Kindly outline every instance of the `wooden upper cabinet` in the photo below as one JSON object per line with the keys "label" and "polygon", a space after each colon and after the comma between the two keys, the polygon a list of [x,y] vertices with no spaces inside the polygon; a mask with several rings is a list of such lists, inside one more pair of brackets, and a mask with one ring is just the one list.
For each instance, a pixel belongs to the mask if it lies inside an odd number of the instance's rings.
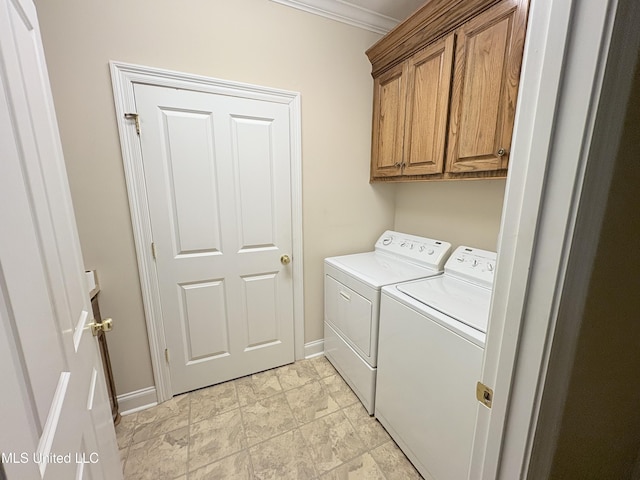
{"label": "wooden upper cabinet", "polygon": [[498,171],[507,169],[511,142],[525,30],[526,11],[518,0],[505,0],[461,26],[457,32],[456,56],[449,131],[449,143],[447,157],[447,171],[452,173]]}
{"label": "wooden upper cabinet", "polygon": [[445,142],[447,126],[454,43],[454,37],[451,35],[445,39],[437,41],[417,53],[408,60],[407,93],[407,106],[405,123],[403,175],[435,174],[443,172],[445,153]]}
{"label": "wooden upper cabinet", "polygon": [[401,64],[379,76],[374,82],[374,97],[372,145],[372,162],[371,169],[372,177],[388,177],[400,175],[401,169],[403,150],[406,86],[406,65]]}
{"label": "wooden upper cabinet", "polygon": [[372,67],[374,86],[371,181],[389,180],[400,181],[453,179],[506,176],[508,164],[526,25],[528,0],[432,0],[367,51]]}

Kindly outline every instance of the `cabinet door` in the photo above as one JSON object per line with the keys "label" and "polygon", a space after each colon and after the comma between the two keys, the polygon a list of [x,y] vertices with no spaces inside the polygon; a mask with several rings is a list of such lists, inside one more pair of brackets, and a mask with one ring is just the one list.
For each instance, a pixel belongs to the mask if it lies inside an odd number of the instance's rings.
{"label": "cabinet door", "polygon": [[458,31],[451,109],[447,170],[452,173],[493,171],[506,169],[508,165],[525,32],[527,3],[522,0],[505,0],[463,25]]}
{"label": "cabinet door", "polygon": [[372,155],[371,178],[396,176],[402,173],[401,166],[402,162],[406,95],[406,61],[374,79],[373,131],[372,136]]}
{"label": "cabinet door", "polygon": [[455,36],[451,35],[430,45],[418,52],[408,60],[407,93],[407,104],[404,145],[404,175],[435,174],[443,172],[444,163],[448,113]]}

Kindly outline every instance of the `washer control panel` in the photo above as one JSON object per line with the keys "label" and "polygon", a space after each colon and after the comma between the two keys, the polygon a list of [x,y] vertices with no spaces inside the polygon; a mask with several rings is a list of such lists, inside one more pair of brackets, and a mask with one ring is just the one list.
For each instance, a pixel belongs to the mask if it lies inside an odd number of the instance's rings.
{"label": "washer control panel", "polygon": [[376,251],[393,255],[399,256],[408,261],[433,268],[441,271],[451,249],[451,244],[447,242],[394,231],[385,231],[375,244]]}
{"label": "washer control panel", "polygon": [[453,253],[445,265],[445,273],[488,288],[492,288],[497,256],[497,253],[466,246],[459,246]]}

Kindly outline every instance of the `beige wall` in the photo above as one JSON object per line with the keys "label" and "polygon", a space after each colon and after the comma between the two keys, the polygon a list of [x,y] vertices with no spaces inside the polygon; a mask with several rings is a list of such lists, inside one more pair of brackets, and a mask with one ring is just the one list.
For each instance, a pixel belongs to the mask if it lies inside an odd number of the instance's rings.
{"label": "beige wall", "polygon": [[100,300],[103,314],[114,318],[115,328],[108,338],[117,390],[120,395],[153,385],[153,380],[119,143],[107,61],[114,60],[158,67],[301,92],[302,110],[304,250],[305,286],[305,338],[307,342],[322,338],[322,258],[332,255],[367,250],[383,229],[393,227],[395,185],[368,185],[372,86],[370,66],[363,52],[380,37],[376,34],[264,0],[193,0],[187,3],[164,0],[36,0],[86,267],[98,270],[102,291]]}
{"label": "beige wall", "polygon": [[493,180],[482,180],[430,182],[402,184],[397,186],[395,217],[395,229],[450,242],[454,248],[460,244],[496,252],[506,179]]}

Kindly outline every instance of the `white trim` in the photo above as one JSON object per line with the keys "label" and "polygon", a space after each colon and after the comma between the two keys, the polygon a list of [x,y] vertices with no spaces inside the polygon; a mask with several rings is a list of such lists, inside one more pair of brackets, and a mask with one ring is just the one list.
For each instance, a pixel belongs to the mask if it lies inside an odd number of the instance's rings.
{"label": "white trim", "polygon": [[309,342],[304,345],[305,354],[304,359],[308,359],[319,356],[324,354],[324,340],[320,339],[315,341]]}
{"label": "white trim", "polygon": [[[583,183],[589,157],[594,125],[617,1],[593,2],[539,0],[532,3],[513,144],[514,148],[507,187],[500,237],[498,264],[482,382],[494,388],[494,399],[491,411],[480,405],[469,479],[526,478],[537,425],[537,419],[552,342],[563,340],[553,348],[566,349],[572,361],[575,336],[555,339],[553,335],[575,232],[578,209],[581,199],[606,194],[605,182],[590,186]],[[563,397],[564,392],[544,389],[545,397]],[[582,275],[573,286],[573,292],[582,289],[576,284],[588,281],[588,275]],[[589,269],[594,258],[583,258]]]}
{"label": "white trim", "polygon": [[301,105],[300,95],[296,94],[290,104],[290,131],[292,163],[291,167],[292,225],[292,258],[297,261],[292,261],[294,285],[294,334],[295,360],[304,359],[304,299],[303,280],[304,276],[303,227],[302,158],[301,131]]}
{"label": "white trim", "polygon": [[[576,217],[576,223],[567,265],[566,281],[562,287],[562,295],[557,310],[557,322],[554,326],[552,349],[545,358],[544,397],[537,399],[537,408],[532,425],[537,426],[529,439],[534,453],[526,470],[531,478],[548,478],[556,449],[558,436],[571,377],[595,260],[597,254],[611,186],[611,181],[617,164],[615,154],[619,155],[620,138],[623,130],[628,102],[640,44],[640,5],[635,1],[622,1],[610,6],[610,17],[604,29],[602,53],[595,91],[601,94],[593,97],[591,127],[584,135],[590,140],[584,144],[585,167],[584,180]],[[638,472],[630,478],[640,478]]]}
{"label": "white trim", "polygon": [[328,18],[334,20],[371,31],[380,34],[385,34],[400,22],[396,19],[350,3],[342,0],[271,0],[274,2]]}
{"label": "white trim", "polygon": [[126,415],[150,408],[157,405],[157,395],[155,386],[145,388],[117,396],[117,399],[119,407],[119,413],[122,415]]}
{"label": "white trim", "polygon": [[293,262],[294,332],[295,359],[302,359],[304,355],[304,323],[302,219],[302,174],[300,93],[155,68],[110,61],[116,116],[120,138],[137,258],[153,370],[159,404],[172,398],[169,368],[164,359],[165,342],[156,269],[149,246],[152,240],[151,225],[142,165],[142,153],[134,122],[124,118],[125,113],[135,112],[134,83],[140,83],[220,94],[231,95],[289,105],[291,131],[292,233],[292,258],[299,260]]}
{"label": "white trim", "polygon": [[531,3],[530,7],[512,145],[512,160],[506,186],[499,241],[496,273],[481,382],[495,390],[491,411],[479,404],[469,476],[470,480],[495,478],[502,442],[501,424],[505,423],[511,376],[517,352],[522,316],[529,282],[528,273],[533,256],[539,209],[542,201],[547,164],[556,112],[556,101],[560,88],[565,45],[571,12],[570,3],[539,0]]}

